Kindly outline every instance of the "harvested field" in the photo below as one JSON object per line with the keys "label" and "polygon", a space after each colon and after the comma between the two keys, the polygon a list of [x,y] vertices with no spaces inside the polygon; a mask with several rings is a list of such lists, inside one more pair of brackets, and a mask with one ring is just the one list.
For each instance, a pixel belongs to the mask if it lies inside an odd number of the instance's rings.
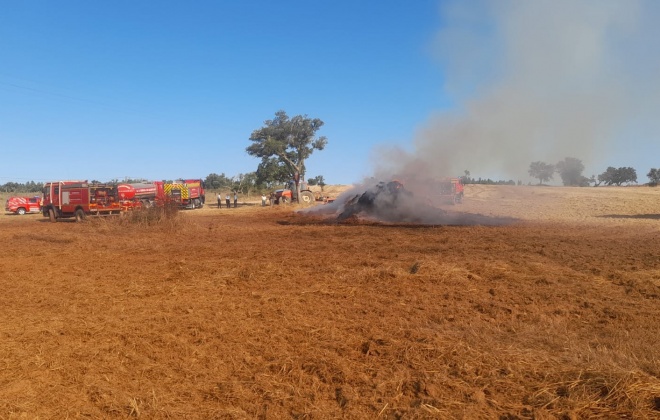
{"label": "harvested field", "polygon": [[660,418],[660,188],[593,188],[467,186],[464,204],[446,209],[495,218],[516,218],[516,222],[499,226],[423,226],[354,220],[349,223],[332,223],[293,212],[294,207],[262,207],[254,204],[232,209],[207,207],[150,225],[112,218],[51,224],[40,215],[0,216],[0,419],[124,418],[175,419],[245,418],[500,418],[505,419]]}

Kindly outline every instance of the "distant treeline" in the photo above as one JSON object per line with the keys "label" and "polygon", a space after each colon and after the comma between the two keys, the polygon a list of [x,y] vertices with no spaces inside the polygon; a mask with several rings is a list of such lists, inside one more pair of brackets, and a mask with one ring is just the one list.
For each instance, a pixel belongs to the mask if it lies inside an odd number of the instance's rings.
{"label": "distant treeline", "polygon": [[522,181],[506,180],[493,180],[489,178],[487,179],[478,178],[478,179],[467,177],[469,176],[462,176],[461,179],[463,184],[473,184],[496,185],[522,185]]}
{"label": "distant treeline", "polygon": [[31,181],[24,183],[8,182],[0,186],[0,191],[7,193],[36,193],[41,192],[43,185],[42,183],[37,183],[33,181]]}

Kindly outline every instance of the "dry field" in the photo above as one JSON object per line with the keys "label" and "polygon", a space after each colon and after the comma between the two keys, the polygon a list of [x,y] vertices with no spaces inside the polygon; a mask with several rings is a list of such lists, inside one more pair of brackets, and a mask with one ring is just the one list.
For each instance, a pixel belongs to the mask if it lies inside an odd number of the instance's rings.
{"label": "dry field", "polygon": [[115,219],[50,224],[41,215],[0,216],[0,419],[128,418],[167,419],[262,418],[505,419],[660,418],[660,188],[594,188],[467,186],[465,203],[450,209],[495,217],[514,217],[517,222],[499,226],[421,226],[352,220],[342,225],[295,213],[293,207],[263,208],[257,204],[218,210],[215,205],[151,225]]}

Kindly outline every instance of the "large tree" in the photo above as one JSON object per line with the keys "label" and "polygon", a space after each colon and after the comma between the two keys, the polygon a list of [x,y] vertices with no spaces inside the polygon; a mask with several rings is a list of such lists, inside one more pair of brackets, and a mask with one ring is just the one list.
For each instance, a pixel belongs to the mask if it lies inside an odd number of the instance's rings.
{"label": "large tree", "polygon": [[614,185],[619,186],[624,183],[628,183],[637,182],[637,177],[636,170],[631,167],[619,167],[621,168],[608,167],[607,170],[598,176],[598,180],[608,185]]}
{"label": "large tree", "polygon": [[[531,163],[528,171],[529,175],[534,178],[539,179],[539,184],[543,184],[544,181],[548,181],[552,179],[555,171],[555,167],[554,165],[539,161]],[[470,173],[466,171],[468,174]]]}
{"label": "large tree", "polygon": [[275,113],[275,119],[265,121],[263,127],[254,131],[249,139],[253,142],[246,150],[248,154],[262,159],[262,166],[269,166],[271,158],[275,158],[277,165],[284,169],[288,176],[296,182],[296,197],[300,197],[300,187],[299,180],[304,178],[305,167],[304,163],[314,150],[323,150],[327,143],[326,136],[316,137],[316,132],[325,124],[318,118],[313,119],[305,115],[300,115],[289,118],[285,111],[281,110]]}
{"label": "large tree", "polygon": [[660,182],[660,169],[655,168],[651,168],[647,176],[650,180],[650,184],[651,186],[655,186],[659,184]]}
{"label": "large tree", "polygon": [[563,185],[568,186],[583,186],[588,185],[589,179],[583,176],[582,173],[585,168],[581,160],[575,158],[567,157],[562,161],[558,162],[556,165],[556,169],[562,179]]}

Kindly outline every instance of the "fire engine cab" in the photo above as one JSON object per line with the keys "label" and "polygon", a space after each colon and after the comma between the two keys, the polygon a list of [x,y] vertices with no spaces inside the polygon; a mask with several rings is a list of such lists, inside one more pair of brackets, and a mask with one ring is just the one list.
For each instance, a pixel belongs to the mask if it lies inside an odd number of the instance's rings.
{"label": "fire engine cab", "polygon": [[89,215],[112,215],[121,213],[122,208],[118,199],[117,188],[103,184],[91,184],[86,181],[57,181],[44,184],[42,210],[43,215],[49,218],[51,222],[55,222],[59,219],[75,217],[76,221],[82,221]]}
{"label": "fire engine cab", "polygon": [[183,208],[191,209],[202,208],[205,203],[205,198],[204,181],[200,179],[182,179],[173,183],[169,183],[157,181],[154,183],[157,189],[156,198],[166,203],[174,204]]}

